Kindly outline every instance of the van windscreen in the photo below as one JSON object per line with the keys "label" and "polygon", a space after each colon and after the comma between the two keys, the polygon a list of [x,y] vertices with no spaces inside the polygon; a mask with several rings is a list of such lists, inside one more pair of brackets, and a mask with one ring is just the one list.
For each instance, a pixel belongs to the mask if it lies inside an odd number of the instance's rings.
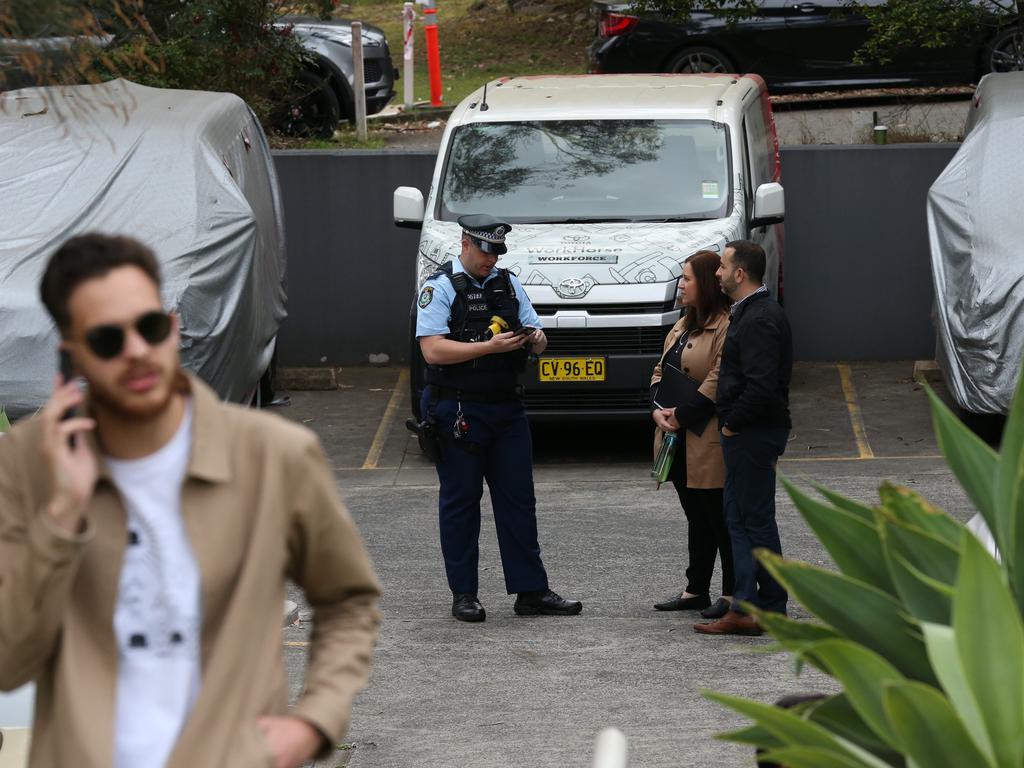
{"label": "van windscreen", "polygon": [[454,131],[442,181],[438,214],[442,220],[453,220],[464,214],[488,213],[512,222],[705,220],[727,216],[731,206],[729,142],[726,125],[706,121],[650,120],[576,120],[464,124]]}

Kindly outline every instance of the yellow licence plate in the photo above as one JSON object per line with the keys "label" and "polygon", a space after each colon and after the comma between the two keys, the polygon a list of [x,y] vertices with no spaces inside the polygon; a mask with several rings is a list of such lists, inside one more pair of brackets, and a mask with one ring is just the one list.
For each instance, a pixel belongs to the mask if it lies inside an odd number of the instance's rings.
{"label": "yellow licence plate", "polygon": [[541,382],[605,381],[605,358],[540,358],[539,363],[538,375]]}

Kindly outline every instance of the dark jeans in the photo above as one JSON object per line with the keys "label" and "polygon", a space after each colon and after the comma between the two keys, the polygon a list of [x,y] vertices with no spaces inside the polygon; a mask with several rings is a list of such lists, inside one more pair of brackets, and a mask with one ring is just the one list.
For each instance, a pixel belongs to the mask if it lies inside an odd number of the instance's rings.
{"label": "dark jeans", "polygon": [[[463,401],[462,407],[469,430],[462,442],[448,442],[445,461],[436,467],[440,482],[439,505],[440,539],[449,586],[453,592],[476,594],[478,589],[479,534],[481,525],[480,503],[486,478],[490,493],[506,587],[508,594],[548,589],[548,580],[541,558],[538,538],[532,468],[532,444],[530,430],[523,405],[518,401],[490,403]],[[441,399],[433,409],[442,435],[450,435],[457,411],[456,401]],[[422,404],[424,413],[431,407],[426,392]]]}
{"label": "dark jeans", "polygon": [[754,550],[762,548],[781,554],[781,544],[777,526],[775,502],[776,478],[775,463],[784,451],[789,432],[786,428],[774,429],[750,429],[733,436],[722,436],[721,442],[726,469],[724,501],[726,520],[731,537],[736,581],[734,596],[737,602],[746,601],[764,610],[785,613],[788,596],[784,588],[755,560]]}
{"label": "dark jeans", "polygon": [[680,452],[670,471],[670,478],[675,488],[688,522],[688,565],[686,569],[687,586],[684,591],[697,595],[709,595],[716,556],[721,555],[722,571],[722,595],[732,595],[734,587],[734,570],[730,535],[725,521],[723,503],[723,489],[700,489],[687,487],[685,461]]}

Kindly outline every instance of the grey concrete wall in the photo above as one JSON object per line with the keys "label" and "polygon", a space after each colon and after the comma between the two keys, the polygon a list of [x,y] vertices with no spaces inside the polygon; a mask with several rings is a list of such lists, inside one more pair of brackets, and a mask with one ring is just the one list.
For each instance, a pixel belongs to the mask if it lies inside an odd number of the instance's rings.
{"label": "grey concrete wall", "polygon": [[434,152],[340,151],[280,151],[274,155],[283,198],[288,252],[288,314],[279,334],[278,361],[279,366],[336,366],[366,363],[370,354],[387,353],[392,360],[407,361],[409,341],[409,317],[415,283],[414,268],[420,231],[395,227],[392,216],[393,190],[399,186],[415,186],[427,193],[435,159]]}
{"label": "grey concrete wall", "polygon": [[927,190],[957,150],[954,144],[881,145],[785,146],[782,152],[782,181],[786,191],[786,238],[784,272],[785,307],[793,329],[795,358],[802,360],[871,360],[932,359],[934,355],[934,331],[930,317],[934,296],[927,241],[925,205]]}
{"label": "grey concrete wall", "polygon": [[[785,273],[785,302],[792,326],[797,360],[862,360],[931,359],[935,348],[930,315],[933,298],[926,235],[925,199],[928,188],[955,152],[956,144],[871,146],[784,146],[781,159],[787,200]],[[392,222],[392,192],[399,185],[417,186],[426,194],[435,159],[433,152],[399,151],[275,152],[284,203],[288,244],[289,316],[282,327],[279,342],[280,366],[348,365],[367,362],[370,354],[386,353],[393,361],[407,361],[418,230],[397,229]]]}

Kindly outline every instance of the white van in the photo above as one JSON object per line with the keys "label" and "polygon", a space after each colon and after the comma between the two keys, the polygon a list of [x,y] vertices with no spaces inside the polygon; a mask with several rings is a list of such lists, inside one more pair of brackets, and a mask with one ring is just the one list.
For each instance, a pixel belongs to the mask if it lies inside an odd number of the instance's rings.
{"label": "white van", "polygon": [[[507,78],[490,82],[460,103],[448,121],[426,202],[420,190],[401,186],[394,193],[394,219],[399,226],[422,228],[417,265],[417,287],[444,262],[459,256],[461,233],[456,219],[463,214],[488,213],[511,223],[507,253],[497,264],[517,274],[542,320],[549,342],[546,354],[529,365],[523,379],[530,416],[625,416],[647,411],[650,374],[662,351],[663,339],[680,314],[676,290],[684,259],[701,248],[721,252],[728,241],[745,238],[763,244],[768,258],[765,282],[777,299],[781,296],[784,199],[775,126],[764,80],[754,75],[588,75]],[[414,337],[412,379],[414,409],[418,408],[423,366]]]}

